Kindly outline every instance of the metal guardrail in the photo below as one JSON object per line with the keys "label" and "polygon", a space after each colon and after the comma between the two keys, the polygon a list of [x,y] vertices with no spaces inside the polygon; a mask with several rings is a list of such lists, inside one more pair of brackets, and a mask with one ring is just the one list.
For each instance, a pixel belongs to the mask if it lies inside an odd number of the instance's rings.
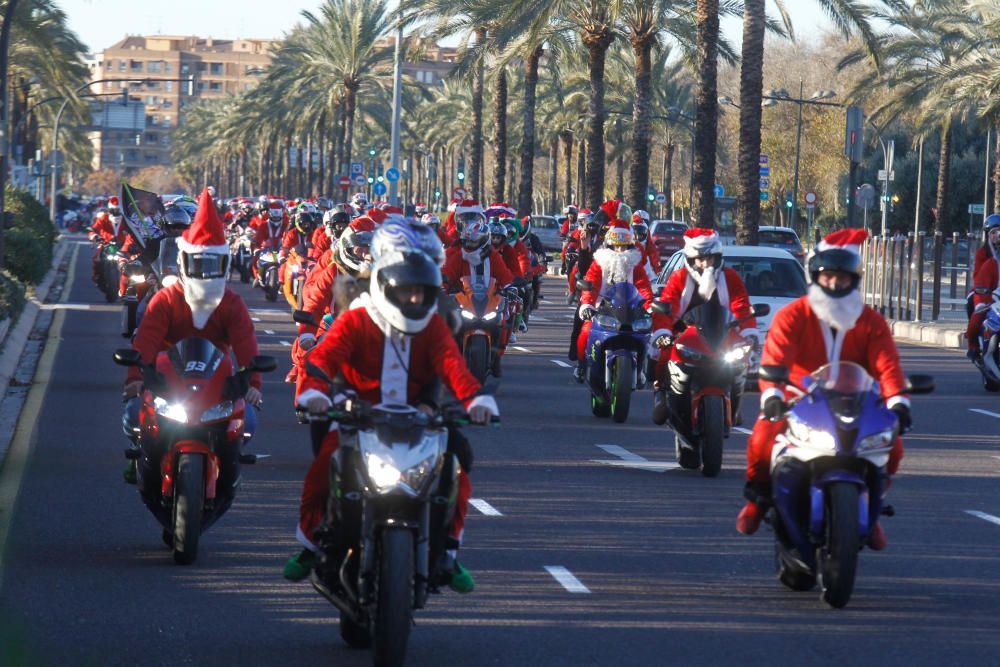
{"label": "metal guardrail", "polygon": [[888,318],[913,321],[936,321],[953,313],[955,317],[964,318],[966,297],[971,287],[975,253],[979,246],[980,238],[954,233],[949,236],[938,233],[921,233],[915,238],[912,232],[906,236],[884,237],[871,237],[861,249],[864,269],[862,288],[866,302]]}

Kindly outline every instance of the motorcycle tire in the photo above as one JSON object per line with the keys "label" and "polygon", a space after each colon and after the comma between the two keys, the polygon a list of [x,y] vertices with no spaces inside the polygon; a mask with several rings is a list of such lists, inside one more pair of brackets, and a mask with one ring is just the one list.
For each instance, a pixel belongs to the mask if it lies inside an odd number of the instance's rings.
{"label": "motorcycle tire", "polygon": [[622,423],[626,421],[628,416],[633,383],[635,374],[631,357],[620,356],[614,362],[612,373],[612,383],[610,388],[611,404],[610,408],[612,420],[617,423]]}
{"label": "motorcycle tire", "polygon": [[409,528],[386,528],[381,535],[379,571],[377,585],[377,606],[374,622],[374,664],[378,667],[395,667],[404,665],[412,618],[414,558],[413,534]]}
{"label": "motorcycle tire", "polygon": [[278,284],[277,269],[269,269],[266,274],[265,279],[265,299],[270,302],[275,302],[279,291]]}
{"label": "motorcycle tire", "polygon": [[103,289],[106,301],[113,304],[118,298],[118,291],[120,274],[116,265],[110,262],[105,262],[105,273]]}
{"label": "motorcycle tire", "polygon": [[847,604],[852,594],[855,579],[859,549],[858,520],[858,507],[859,491],[856,485],[846,482],[834,482],[827,487],[826,543],[820,547],[818,556],[820,579],[822,590],[821,599],[833,608],[842,608]]}
{"label": "motorcycle tire", "polygon": [[991,392],[995,392],[1000,391],[1000,382],[995,381],[991,379],[984,373],[982,375],[983,386],[985,390]]}
{"label": "motorcycle tire", "polygon": [[481,385],[485,382],[490,364],[489,346],[486,338],[480,335],[476,335],[468,339],[465,352],[465,357],[468,368],[472,373]]}
{"label": "motorcycle tire", "polygon": [[205,479],[205,455],[181,452],[178,456],[174,490],[173,519],[173,557],[176,564],[187,565],[192,564],[196,559],[202,524],[202,513],[204,505]]}
{"label": "motorcycle tire", "polygon": [[723,443],[725,423],[724,409],[725,403],[722,396],[714,395],[707,395],[702,398],[699,409],[700,445],[702,464],[702,474],[706,477],[716,477],[721,470],[723,454]]}
{"label": "motorcycle tire", "polygon": [[130,338],[137,328],[137,318],[138,304],[131,300],[127,300],[123,307],[123,325],[122,336],[125,338]]}
{"label": "motorcycle tire", "polygon": [[372,636],[368,627],[355,621],[348,615],[340,610],[340,636],[347,645],[353,648],[362,649],[367,649],[372,647]]}
{"label": "motorcycle tire", "polygon": [[595,417],[604,418],[611,416],[611,407],[609,403],[601,397],[592,394],[591,399],[591,406],[592,412]]}
{"label": "motorcycle tire", "polygon": [[245,284],[249,284],[251,277],[251,272],[249,264],[249,260],[245,259],[240,261],[238,265],[238,269],[240,277],[240,281]]}

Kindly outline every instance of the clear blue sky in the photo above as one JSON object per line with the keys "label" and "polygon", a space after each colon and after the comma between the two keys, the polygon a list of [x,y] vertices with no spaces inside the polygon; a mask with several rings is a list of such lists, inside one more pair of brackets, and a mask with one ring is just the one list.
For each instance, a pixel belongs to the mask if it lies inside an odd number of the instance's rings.
{"label": "clear blue sky", "polygon": [[[56,0],[69,17],[69,24],[91,51],[100,51],[112,45],[127,34],[167,34],[207,36],[223,39],[240,37],[257,38],[278,38],[298,22],[303,9],[314,10],[321,4],[319,0],[144,0]],[[787,2],[799,39],[805,39],[823,29],[830,29],[830,24],[820,12],[818,1],[794,0]],[[724,31],[732,41],[739,43],[741,32],[740,20],[731,19],[723,23]]]}

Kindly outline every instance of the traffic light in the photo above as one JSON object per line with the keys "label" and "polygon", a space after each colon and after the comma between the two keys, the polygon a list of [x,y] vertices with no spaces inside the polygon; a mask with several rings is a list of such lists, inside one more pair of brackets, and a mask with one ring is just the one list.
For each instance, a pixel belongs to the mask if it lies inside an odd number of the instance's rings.
{"label": "traffic light", "polygon": [[655,201],[655,194],[651,192],[647,193],[647,199],[650,203]]}
{"label": "traffic light", "polygon": [[459,182],[464,182],[465,178],[465,162],[464,157],[459,157],[458,164],[458,169],[457,178]]}
{"label": "traffic light", "polygon": [[440,189],[435,189],[434,194],[435,198],[439,198],[441,197],[441,193]]}
{"label": "traffic light", "polygon": [[370,175],[367,177],[367,181],[369,185],[373,184],[375,181],[374,177]]}
{"label": "traffic light", "polygon": [[377,177],[376,181],[380,183],[384,182],[384,178],[380,173]]}
{"label": "traffic light", "polygon": [[794,203],[794,196],[792,192],[788,192],[786,195],[786,199],[785,204],[786,208],[791,209]]}
{"label": "traffic light", "polygon": [[374,157],[376,154],[376,148],[372,147],[373,148],[370,148],[368,152],[370,156]]}

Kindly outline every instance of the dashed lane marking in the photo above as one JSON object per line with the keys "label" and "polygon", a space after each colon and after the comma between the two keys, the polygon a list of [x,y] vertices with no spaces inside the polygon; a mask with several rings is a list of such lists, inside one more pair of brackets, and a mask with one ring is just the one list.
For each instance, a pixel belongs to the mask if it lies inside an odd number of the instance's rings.
{"label": "dashed lane marking", "polygon": [[616,445],[602,444],[598,444],[597,447],[603,450],[607,453],[620,458],[626,461],[631,461],[636,462],[647,461],[644,457],[637,455],[622,447]]}
{"label": "dashed lane marking", "polygon": [[619,446],[615,445],[598,444],[597,447],[614,456],[620,457],[618,460],[604,459],[602,460],[592,459],[593,462],[614,466],[632,468],[662,473],[668,470],[679,468],[679,464],[671,461],[650,461]]}
{"label": "dashed lane marking", "polygon": [[272,330],[266,329],[265,328],[264,333],[269,335],[273,335],[276,333]]}
{"label": "dashed lane marking", "polygon": [[546,322],[551,321],[547,318],[546,318],[536,315],[532,315],[530,319],[535,320],[541,322]]}
{"label": "dashed lane marking", "polygon": [[743,427],[732,427],[732,430],[746,435],[750,435],[752,432],[751,430]]}
{"label": "dashed lane marking", "polygon": [[566,568],[562,566],[545,566],[544,569],[561,585],[570,593],[574,593],[589,594],[591,591],[576,577]]}
{"label": "dashed lane marking", "polygon": [[970,408],[969,410],[973,412],[981,414],[987,416],[996,418],[1000,418],[1000,413],[994,412],[988,410],[976,408]]}
{"label": "dashed lane marking", "polygon": [[480,499],[470,499],[469,503],[485,516],[503,516],[501,512],[484,500]]}
{"label": "dashed lane marking", "polygon": [[964,512],[970,515],[988,522],[992,523],[996,525],[1000,525],[1000,517],[995,516],[990,514],[979,511],[973,510],[964,510]]}
{"label": "dashed lane marking", "polygon": [[533,352],[529,349],[521,346],[510,346],[514,349],[523,352],[528,353]]}
{"label": "dashed lane marking", "polygon": [[561,360],[553,359],[549,361],[561,367],[568,368],[572,367],[570,366],[572,365]]}
{"label": "dashed lane marking", "polygon": [[281,342],[280,340],[281,345],[289,347],[293,346],[292,345],[290,342],[282,340]]}
{"label": "dashed lane marking", "polygon": [[259,322],[262,320],[258,317],[251,317],[251,320],[254,322]]}

